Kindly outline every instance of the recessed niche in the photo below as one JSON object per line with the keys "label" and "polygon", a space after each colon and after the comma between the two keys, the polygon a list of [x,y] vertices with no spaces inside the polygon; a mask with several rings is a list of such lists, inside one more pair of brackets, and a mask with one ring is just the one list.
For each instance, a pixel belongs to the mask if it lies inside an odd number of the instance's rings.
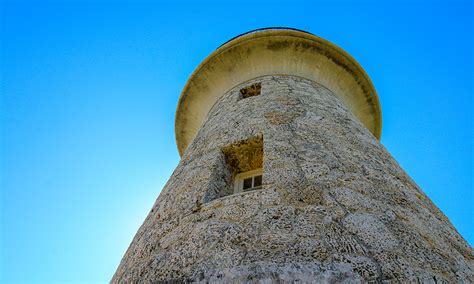
{"label": "recessed niche", "polygon": [[253,84],[244,88],[240,89],[240,93],[244,99],[247,98],[260,95],[261,91],[261,83],[257,83]]}
{"label": "recessed niche", "polygon": [[227,146],[222,149],[225,159],[227,163],[230,167],[233,175],[243,172],[254,170],[263,167],[263,138],[260,134],[260,136],[256,136]]}
{"label": "recessed niche", "polygon": [[262,188],[263,166],[263,136],[256,136],[227,146],[222,149],[231,177],[231,181],[228,187],[234,190],[227,190],[227,192],[234,193],[238,193]]}
{"label": "recessed niche", "polygon": [[207,203],[217,199],[239,193],[243,193],[261,189],[264,183],[263,168],[263,137],[261,135],[227,145],[221,149],[221,154],[216,156],[215,164],[213,170],[207,190],[202,199],[202,203]]}

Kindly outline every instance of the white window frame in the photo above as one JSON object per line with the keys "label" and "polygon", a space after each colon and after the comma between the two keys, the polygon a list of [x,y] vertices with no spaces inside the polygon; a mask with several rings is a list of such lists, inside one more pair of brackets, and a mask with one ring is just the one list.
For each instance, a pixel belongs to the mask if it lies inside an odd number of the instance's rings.
{"label": "white window frame", "polygon": [[[243,191],[243,184],[244,180],[250,177],[254,177],[257,176],[262,175],[262,185],[263,183],[263,168],[253,170],[237,174],[235,177],[234,186],[234,194],[237,193],[241,193],[245,191]],[[245,192],[249,191],[254,190],[253,187]],[[253,184],[253,179],[252,182]]]}

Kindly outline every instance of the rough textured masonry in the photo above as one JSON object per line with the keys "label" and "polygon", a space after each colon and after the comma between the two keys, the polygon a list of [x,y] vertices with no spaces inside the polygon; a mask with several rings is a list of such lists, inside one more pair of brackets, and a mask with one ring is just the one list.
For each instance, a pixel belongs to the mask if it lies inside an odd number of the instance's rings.
{"label": "rough textured masonry", "polygon": [[[221,96],[209,112],[196,136],[184,152],[181,160],[131,244],[113,278],[111,283],[153,283],[162,281],[219,282],[255,282],[262,283],[299,281],[305,283],[338,282],[360,283],[367,282],[388,282],[465,283],[474,282],[474,252],[448,220],[407,175],[379,142],[334,93],[316,82],[294,76],[260,76],[235,87]],[[232,195],[232,178],[246,158],[254,168],[263,162],[263,189]],[[240,90],[254,84],[261,89],[245,98]]]}
{"label": "rough textured masonry", "polygon": [[474,283],[474,252],[446,218],[407,175],[379,142],[381,131],[381,109],[374,87],[360,65],[347,53],[331,43],[306,32],[282,28],[274,28],[254,31],[237,37],[222,45],[203,61],[190,77],[180,97],[176,114],[175,129],[177,146],[182,158],[131,244],[112,279],[112,283],[194,282],[199,283],[340,283],[389,282],[400,283]]}

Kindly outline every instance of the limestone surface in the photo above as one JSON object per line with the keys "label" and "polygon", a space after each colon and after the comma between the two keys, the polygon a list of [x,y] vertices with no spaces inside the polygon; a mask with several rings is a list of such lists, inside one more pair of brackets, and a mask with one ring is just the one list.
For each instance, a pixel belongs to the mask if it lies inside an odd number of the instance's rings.
{"label": "limestone surface", "polygon": [[[321,85],[299,77],[278,75],[259,77],[235,87],[223,95],[209,112],[197,135],[183,154],[182,158],[132,242],[112,279],[112,283],[153,283],[164,281],[207,283],[245,282],[250,283],[296,282],[305,283],[364,283],[368,282],[395,283],[415,282],[430,283],[474,283],[474,252],[449,221],[403,170],[379,142],[332,92]],[[251,159],[263,164],[263,189],[232,195],[233,177],[239,169],[239,156],[249,157],[239,153],[252,153],[250,157],[262,155],[263,160]],[[244,97],[240,89],[260,83],[260,94]]]}

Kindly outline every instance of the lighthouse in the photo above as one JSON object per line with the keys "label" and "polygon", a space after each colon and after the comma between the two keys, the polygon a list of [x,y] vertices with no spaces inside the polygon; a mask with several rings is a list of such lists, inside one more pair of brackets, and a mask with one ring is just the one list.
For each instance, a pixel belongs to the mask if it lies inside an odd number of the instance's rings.
{"label": "lighthouse", "polygon": [[322,283],[345,282],[356,283],[375,282],[474,283],[474,252],[443,214],[404,171],[379,141],[382,129],[382,115],[377,93],[368,76],[359,64],[341,48],[308,32],[286,28],[267,28],[253,31],[233,38],[216,49],[192,73],[181,94],[176,113],[175,127],[176,141],[181,159],[134,238],[112,279],[112,283],[192,282],[201,283],[279,283],[283,282]]}

